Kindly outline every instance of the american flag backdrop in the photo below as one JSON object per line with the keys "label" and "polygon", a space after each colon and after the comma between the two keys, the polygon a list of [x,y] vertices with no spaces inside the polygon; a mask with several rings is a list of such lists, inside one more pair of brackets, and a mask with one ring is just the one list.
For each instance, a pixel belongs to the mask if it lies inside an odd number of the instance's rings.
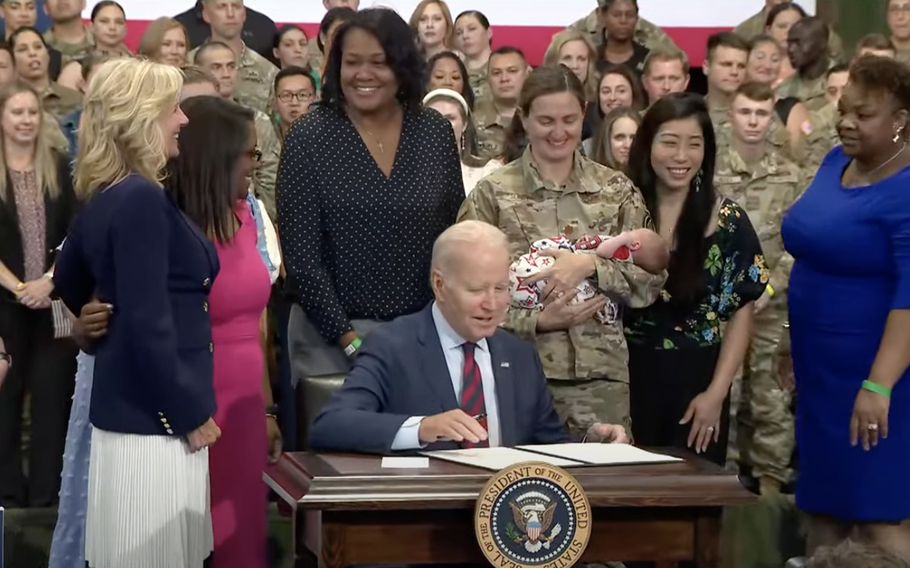
{"label": "american flag backdrop", "polygon": [[[532,64],[539,64],[553,34],[590,13],[597,5],[596,0],[446,0],[454,16],[465,10],[478,9],[488,17],[492,25],[494,47],[509,45],[522,48]],[[662,27],[689,56],[693,66],[700,66],[704,59],[706,38],[717,31],[728,30],[759,11],[765,0],[638,0],[641,16]],[[312,38],[325,11],[321,0],[246,0],[246,5],[269,16],[279,24],[289,23],[300,24]],[[148,22],[164,15],[176,15],[192,6],[192,0],[120,0],[129,21],[128,46],[135,48]],[[420,0],[361,0],[361,7],[380,6],[395,8],[406,21]],[[815,13],[816,0],[800,0],[800,4],[810,13]],[[87,20],[94,2],[89,0],[85,14]]]}

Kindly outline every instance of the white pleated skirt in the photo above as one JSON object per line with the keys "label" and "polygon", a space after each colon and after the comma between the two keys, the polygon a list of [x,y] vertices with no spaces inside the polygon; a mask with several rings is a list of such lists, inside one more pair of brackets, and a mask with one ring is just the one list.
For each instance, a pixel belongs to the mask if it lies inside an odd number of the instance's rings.
{"label": "white pleated skirt", "polygon": [[200,568],[214,549],[210,504],[208,449],[192,453],[184,438],[113,433],[94,428],[92,433],[89,470],[88,503],[86,521],[86,560],[91,568]]}

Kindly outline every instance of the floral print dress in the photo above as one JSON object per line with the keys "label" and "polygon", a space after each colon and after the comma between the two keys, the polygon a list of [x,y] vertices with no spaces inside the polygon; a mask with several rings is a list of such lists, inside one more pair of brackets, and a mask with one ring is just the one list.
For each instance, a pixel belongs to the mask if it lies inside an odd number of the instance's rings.
{"label": "floral print dress", "polygon": [[[743,306],[758,299],[765,290],[769,277],[758,238],[744,210],[731,200],[725,198],[718,210],[718,226],[706,244],[708,248],[704,263],[704,287],[699,300],[683,305],[675,302],[665,290],[657,302],[647,308],[627,311],[625,321],[625,332],[630,351],[630,381],[633,433],[636,443],[641,445],[685,447],[690,427],[678,425],[692,399],[706,390],[712,381],[721,345],[723,325]],[[707,458],[723,464],[726,457],[726,433],[729,416],[729,400],[722,411],[720,441],[709,448]]]}

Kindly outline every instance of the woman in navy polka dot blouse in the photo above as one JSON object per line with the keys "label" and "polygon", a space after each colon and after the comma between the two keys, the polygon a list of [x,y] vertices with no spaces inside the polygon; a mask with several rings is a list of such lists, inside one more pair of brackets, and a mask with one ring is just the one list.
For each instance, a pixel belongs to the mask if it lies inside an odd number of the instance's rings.
{"label": "woman in navy polka dot blouse", "polygon": [[[303,309],[309,329],[306,348],[322,349],[320,360],[331,359],[335,364],[321,373],[317,362],[303,362],[310,376],[347,371],[347,363],[341,351],[351,357],[360,343],[357,331],[367,332],[371,321],[387,321],[419,310],[432,300],[429,278],[432,246],[437,236],[455,221],[464,193],[459,155],[451,126],[438,112],[422,107],[424,66],[407,25],[394,11],[379,8],[363,10],[338,30],[330,51],[321,103],[294,124],[287,136],[281,158],[277,186],[280,235],[286,268],[288,293]],[[301,333],[292,319],[291,342]]]}

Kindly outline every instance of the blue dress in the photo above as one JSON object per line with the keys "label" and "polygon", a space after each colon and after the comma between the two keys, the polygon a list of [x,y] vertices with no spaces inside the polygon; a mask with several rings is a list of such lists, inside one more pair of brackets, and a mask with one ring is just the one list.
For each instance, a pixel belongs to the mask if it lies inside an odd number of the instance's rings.
{"label": "blue dress", "polygon": [[782,231],[785,246],[795,259],[789,287],[790,331],[797,394],[796,437],[800,455],[800,470],[796,493],[797,507],[811,514],[824,515],[843,521],[872,522],[898,522],[910,518],[910,371],[905,373],[892,392],[889,420],[889,437],[868,452],[849,444],[849,425],[855,398],[875,359],[889,312],[894,309],[910,309],[910,167],[869,187],[845,189],[840,178],[850,160],[839,146],[827,156],[811,185],[783,220]]}
{"label": "blue dress", "polygon": [[81,351],[77,358],[76,384],[66,438],[57,522],[54,531],[48,568],[64,568],[83,567],[85,563],[85,523],[87,503],[90,444],[92,427],[89,418],[89,409],[94,368],[94,357]]}

